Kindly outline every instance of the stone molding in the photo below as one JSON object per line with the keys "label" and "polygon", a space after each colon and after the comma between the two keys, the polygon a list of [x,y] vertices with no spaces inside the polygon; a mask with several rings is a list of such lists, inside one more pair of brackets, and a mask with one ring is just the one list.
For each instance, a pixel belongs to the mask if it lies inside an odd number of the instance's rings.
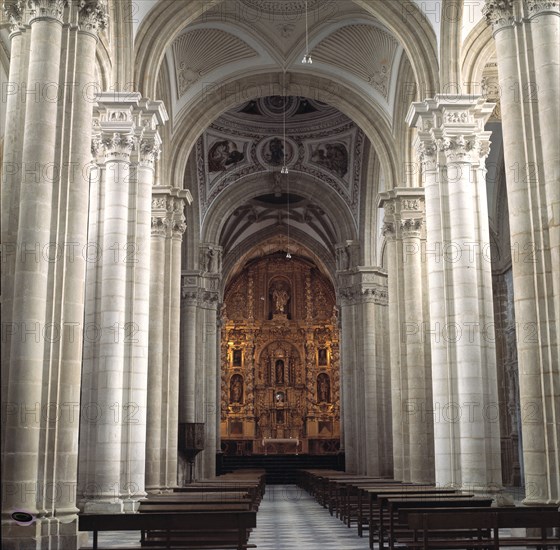
{"label": "stone molding", "polygon": [[87,32],[97,37],[97,33],[107,28],[108,24],[109,18],[106,0],[80,0],[78,11],[78,26],[81,31]]}
{"label": "stone molding", "polygon": [[28,6],[30,10],[31,17],[30,18],[30,24],[38,20],[53,20],[62,23],[64,15],[64,10],[68,5],[68,0],[28,0]]}
{"label": "stone molding", "polygon": [[492,26],[493,32],[495,33],[514,24],[515,17],[513,7],[513,0],[486,0],[486,3],[482,10],[483,14],[486,18],[487,23]]}

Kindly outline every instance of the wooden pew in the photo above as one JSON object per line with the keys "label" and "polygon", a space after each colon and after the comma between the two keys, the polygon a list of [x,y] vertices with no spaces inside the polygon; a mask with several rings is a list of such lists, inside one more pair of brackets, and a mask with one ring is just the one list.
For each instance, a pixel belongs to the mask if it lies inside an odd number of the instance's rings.
{"label": "wooden pew", "polygon": [[418,508],[429,509],[433,508],[446,509],[462,509],[476,507],[489,509],[493,502],[492,498],[476,497],[472,494],[453,493],[451,494],[426,494],[414,496],[390,495],[382,495],[377,498],[380,508],[379,541],[380,550],[384,549],[384,542],[386,538],[390,550],[394,550],[396,538],[411,533],[407,525],[398,523],[398,511],[403,508]]}
{"label": "wooden pew", "polygon": [[[380,525],[383,512],[378,499],[386,495],[396,497],[416,496],[419,498],[427,498],[431,495],[455,494],[458,491],[448,488],[440,488],[432,486],[418,485],[403,485],[401,486],[373,488],[366,488],[362,490],[367,496],[368,516],[367,523],[369,531],[369,548],[373,549],[375,533],[380,531]],[[382,537],[378,537],[380,540],[380,546],[383,542]],[[363,517],[359,519],[363,523]]]}
{"label": "wooden pew", "polygon": [[145,532],[149,531],[161,533],[160,541],[151,548],[171,548],[172,539],[179,533],[183,535],[183,548],[230,549],[243,550],[254,547],[248,544],[250,530],[256,527],[256,511],[238,511],[214,512],[199,512],[128,514],[83,514],[79,516],[79,531],[93,531],[93,549],[98,550],[98,531],[141,531],[142,535],[141,541],[142,546],[146,546]]}
{"label": "wooden pew", "polygon": [[[468,508],[455,510],[436,508],[423,510],[413,509],[404,509],[399,512],[399,521],[405,522],[413,533],[412,539],[401,538],[399,542],[409,549],[435,550],[439,548],[473,549],[480,548],[495,550],[504,547],[535,547],[539,549],[552,548],[560,548],[560,536],[551,537],[547,534],[547,530],[560,527],[560,512],[557,508],[543,507],[505,507],[503,508]],[[501,534],[500,529],[522,528],[538,530],[541,534],[523,537],[506,537]],[[491,535],[486,540],[482,540],[481,531],[491,531]],[[466,531],[468,536],[462,535]]]}

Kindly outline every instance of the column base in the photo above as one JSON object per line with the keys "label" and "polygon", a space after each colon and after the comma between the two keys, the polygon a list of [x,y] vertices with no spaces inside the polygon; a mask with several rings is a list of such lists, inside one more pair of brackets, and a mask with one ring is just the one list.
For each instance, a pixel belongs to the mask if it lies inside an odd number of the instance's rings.
{"label": "column base", "polygon": [[50,518],[45,518],[34,521],[31,525],[19,525],[11,519],[2,519],[2,550],[49,550],[55,548],[58,550],[74,550],[79,547],[78,534],[78,522],[76,518],[69,522],[63,523],[56,519]]}

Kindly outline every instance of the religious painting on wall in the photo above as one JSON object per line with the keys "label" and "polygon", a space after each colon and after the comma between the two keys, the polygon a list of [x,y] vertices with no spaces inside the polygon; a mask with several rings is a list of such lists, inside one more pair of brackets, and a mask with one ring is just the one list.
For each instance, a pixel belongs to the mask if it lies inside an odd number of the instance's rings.
{"label": "religious painting on wall", "polygon": [[318,365],[323,366],[327,365],[328,364],[327,355],[327,349],[325,348],[319,348],[318,351]]}
{"label": "religious painting on wall", "polygon": [[232,365],[235,367],[241,367],[242,365],[242,350],[240,349],[234,349],[232,355]]}
{"label": "religious painting on wall", "polygon": [[333,143],[321,144],[312,150],[311,161],[316,163],[326,168],[334,173],[342,179],[348,172],[349,156],[345,143],[335,142]]}
{"label": "religious painting on wall", "polygon": [[245,156],[243,152],[239,151],[238,146],[234,141],[223,139],[215,142],[210,146],[208,154],[208,170],[210,173],[215,172],[221,172],[226,170],[230,167],[244,160]]}
{"label": "religious painting on wall", "polygon": [[259,152],[262,160],[267,164],[271,166],[280,166],[285,163],[289,163],[292,159],[294,154],[294,148],[290,142],[278,137],[274,137],[262,142]]}

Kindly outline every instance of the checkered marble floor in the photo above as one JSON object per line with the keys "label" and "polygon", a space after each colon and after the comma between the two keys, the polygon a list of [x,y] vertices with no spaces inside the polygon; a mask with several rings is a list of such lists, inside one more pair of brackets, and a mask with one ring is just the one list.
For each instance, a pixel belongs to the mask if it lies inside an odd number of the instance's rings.
{"label": "checkered marble floor", "polygon": [[294,485],[269,485],[266,489],[265,498],[261,504],[257,517],[257,528],[251,536],[250,542],[257,545],[258,550],[368,550],[367,538],[359,538],[356,529],[350,529],[335,517],[331,517],[328,511],[323,508],[304,491]]}

